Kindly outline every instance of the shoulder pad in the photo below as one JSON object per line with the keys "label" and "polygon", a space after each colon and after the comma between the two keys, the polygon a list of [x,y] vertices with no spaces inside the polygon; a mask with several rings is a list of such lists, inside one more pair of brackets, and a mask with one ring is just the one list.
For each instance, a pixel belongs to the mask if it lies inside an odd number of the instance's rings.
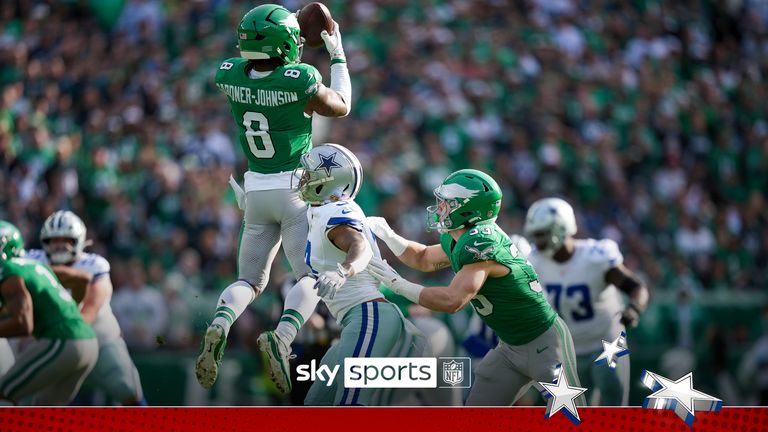
{"label": "shoulder pad", "polygon": [[290,79],[295,79],[296,86],[300,88],[308,95],[312,96],[316,94],[322,81],[322,77],[318,70],[314,66],[304,63],[300,63],[283,67],[283,75]]}
{"label": "shoulder pad", "polygon": [[469,263],[491,260],[497,251],[496,249],[502,247],[498,240],[493,227],[483,225],[470,229],[457,243],[456,247],[461,249],[456,251],[459,255],[460,264],[471,264]]}
{"label": "shoulder pad", "polygon": [[621,265],[623,262],[623,257],[617,244],[614,240],[608,239],[604,239],[600,240],[594,240],[586,245],[587,249],[586,252],[588,260],[594,263],[604,264],[606,266],[606,270]]}
{"label": "shoulder pad", "polygon": [[77,263],[77,267],[89,272],[93,274],[94,276],[109,273],[111,269],[109,262],[105,258],[100,255],[91,253],[86,253],[80,259]]}
{"label": "shoulder pad", "polygon": [[326,204],[328,220],[327,221],[326,230],[329,230],[338,225],[348,225],[357,230],[362,231],[364,224],[365,216],[361,209],[353,202],[349,201],[341,201],[339,202]]}

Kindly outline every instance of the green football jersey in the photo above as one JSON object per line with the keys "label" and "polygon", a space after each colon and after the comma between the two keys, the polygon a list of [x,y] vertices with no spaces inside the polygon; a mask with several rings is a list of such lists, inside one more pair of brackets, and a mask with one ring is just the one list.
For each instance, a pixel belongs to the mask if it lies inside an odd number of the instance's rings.
{"label": "green football jersey", "polygon": [[304,113],[304,108],[309,98],[316,94],[322,79],[316,68],[304,63],[280,66],[265,77],[254,79],[249,77],[246,68],[249,60],[241,58],[230,58],[222,63],[216,73],[215,82],[219,89],[227,96],[233,116],[239,130],[238,134],[240,143],[248,159],[248,167],[250,171],[267,174],[293,170],[300,165],[300,157],[311,148],[312,118]]}
{"label": "green football jersey", "polygon": [[[24,280],[25,285],[31,297],[33,308],[34,321],[33,336],[37,338],[67,339],[88,339],[97,337],[89,324],[84,321],[75,302],[67,291],[61,284],[51,269],[35,260],[20,258],[11,258],[13,259],[0,261],[0,282],[11,277],[17,276]],[[0,302],[5,302],[0,293]]]}
{"label": "green football jersey", "polygon": [[447,233],[441,235],[441,246],[449,257],[453,270],[458,273],[464,265],[485,261],[495,261],[509,268],[510,272],[502,278],[488,278],[471,302],[472,306],[487,326],[493,329],[501,340],[511,345],[521,345],[531,341],[549,329],[556,319],[556,312],[551,308],[539,283],[538,276],[532,266],[521,256],[506,234],[494,223],[479,225],[467,231],[456,241]]}

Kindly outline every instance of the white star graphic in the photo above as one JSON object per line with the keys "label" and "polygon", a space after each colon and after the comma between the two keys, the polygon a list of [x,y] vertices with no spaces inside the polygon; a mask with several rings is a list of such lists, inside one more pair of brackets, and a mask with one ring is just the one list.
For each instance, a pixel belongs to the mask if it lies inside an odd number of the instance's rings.
{"label": "white star graphic", "polygon": [[664,409],[672,409],[689,426],[693,425],[695,410],[716,412],[720,410],[723,402],[719,399],[694,389],[692,381],[692,372],[675,381],[645,370],[641,381],[655,393],[647,396],[643,404],[643,408]]}
{"label": "white star graphic", "polygon": [[594,363],[598,365],[606,364],[612,369],[616,367],[617,362],[617,358],[627,355],[631,352],[627,349],[626,337],[626,333],[622,331],[618,337],[610,343],[602,339],[603,348],[603,352],[595,359]]}
{"label": "white star graphic", "polygon": [[548,401],[547,410],[545,414],[545,418],[549,418],[565,407],[563,412],[573,423],[578,425],[581,421],[575,405],[575,400],[587,390],[586,388],[574,387],[569,384],[563,367],[559,367],[559,372],[554,384],[543,382],[538,383],[546,390]]}

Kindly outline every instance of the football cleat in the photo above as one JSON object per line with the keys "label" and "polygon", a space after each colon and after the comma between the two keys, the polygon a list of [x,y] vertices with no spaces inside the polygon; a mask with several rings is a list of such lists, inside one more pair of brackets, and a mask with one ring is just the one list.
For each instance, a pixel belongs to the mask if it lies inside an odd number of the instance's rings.
{"label": "football cleat", "polygon": [[292,385],[290,376],[289,359],[291,358],[290,349],[277,335],[274,331],[268,331],[260,335],[257,340],[258,348],[268,357],[268,362],[270,377],[280,392],[284,394],[288,393],[292,390]]}
{"label": "football cleat", "polygon": [[196,377],[201,386],[206,389],[210,389],[214,384],[217,378],[219,368],[221,364],[224,349],[226,345],[226,339],[223,327],[213,324],[207,330],[202,344],[201,351],[196,363]]}

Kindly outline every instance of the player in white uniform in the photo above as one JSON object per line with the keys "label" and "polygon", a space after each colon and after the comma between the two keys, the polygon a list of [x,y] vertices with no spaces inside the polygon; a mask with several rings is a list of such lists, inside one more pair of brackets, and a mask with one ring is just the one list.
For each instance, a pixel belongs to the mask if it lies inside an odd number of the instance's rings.
{"label": "player in white uniform", "polygon": [[[308,205],[309,233],[306,248],[306,261],[317,280],[315,285],[317,292],[333,316],[342,324],[341,339],[326,353],[320,364],[332,367],[339,365],[339,371],[331,386],[322,381],[315,381],[305,399],[305,405],[379,405],[388,403],[391,389],[344,388],[344,359],[350,357],[419,356],[424,346],[423,339],[395,305],[385,300],[379,289],[379,282],[365,270],[372,256],[380,256],[373,234],[365,224],[365,215],[353,200],[360,188],[362,180],[362,169],[358,160],[348,149],[335,144],[322,144],[301,157],[302,172],[298,187],[300,196]],[[275,341],[267,338],[259,338],[259,344],[270,344],[267,352],[276,351]],[[270,356],[270,361],[279,360]]]}
{"label": "player in white uniform", "polygon": [[[645,310],[649,297],[648,290],[635,274],[623,265],[623,256],[614,240],[574,239],[577,228],[573,208],[560,198],[545,198],[534,203],[527,212],[524,231],[535,247],[528,257],[548,293],[549,301],[567,324],[571,332],[577,356],[578,372],[582,384],[588,388],[587,399],[593,405],[627,405],[629,392],[629,356],[619,357],[616,369],[593,363],[603,350],[602,340],[611,342],[627,329],[636,326],[641,312]],[[629,295],[630,301],[626,305],[620,290]]]}
{"label": "player in white uniform", "polygon": [[27,257],[53,266],[62,283],[66,283],[66,275],[62,275],[59,269],[68,267],[76,271],[82,271],[91,275],[91,282],[85,291],[83,298],[77,292],[73,292],[75,298],[80,304],[81,315],[85,321],[91,325],[96,333],[99,346],[98,362],[86,380],[98,388],[104,390],[109,398],[124,405],[146,405],[138,372],[129,354],[118,323],[109,304],[113,289],[109,274],[110,268],[109,262],[103,257],[97,254],[83,252],[86,245],[86,229],[81,219],[71,211],[56,211],[48,217],[44,223],[40,234],[43,250],[36,249],[28,250]]}

